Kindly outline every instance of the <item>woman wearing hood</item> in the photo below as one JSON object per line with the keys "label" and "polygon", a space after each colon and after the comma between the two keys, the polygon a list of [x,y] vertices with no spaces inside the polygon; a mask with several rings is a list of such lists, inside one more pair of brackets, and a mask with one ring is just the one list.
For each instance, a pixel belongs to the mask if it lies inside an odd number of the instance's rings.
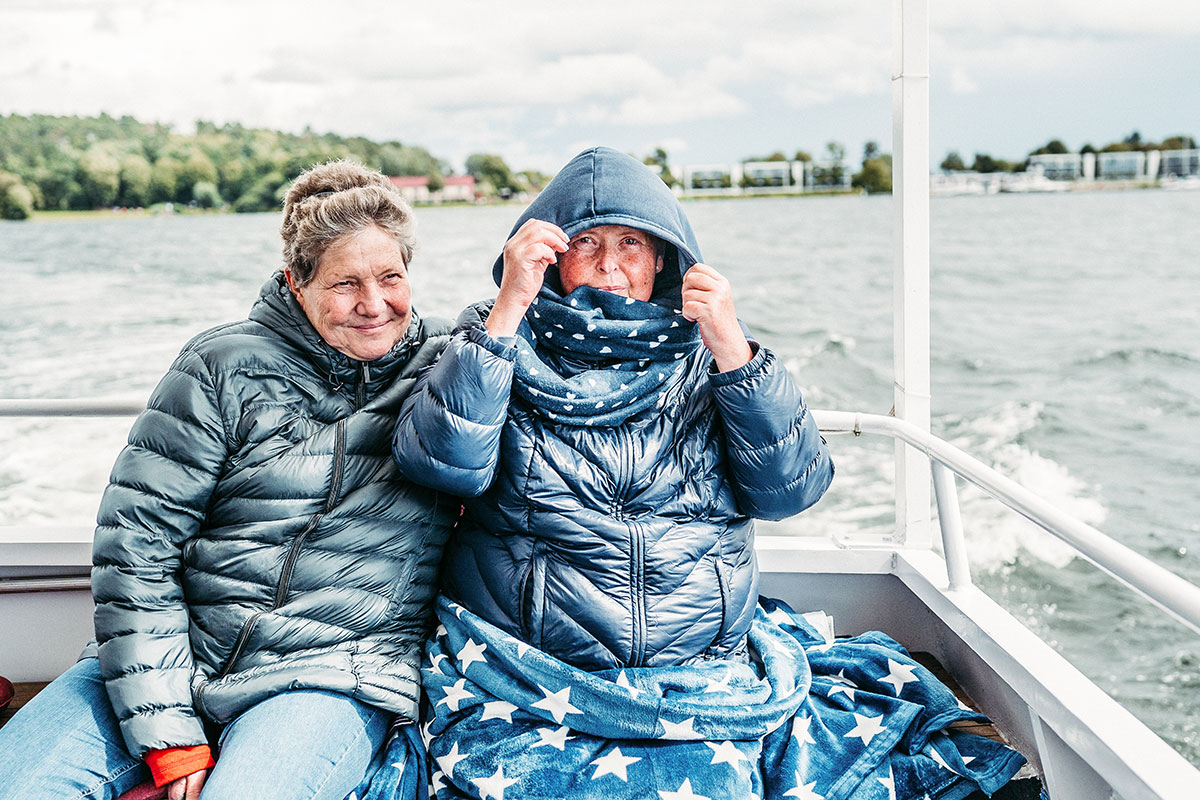
{"label": "woman wearing hood", "polygon": [[626,154],[595,147],[569,162],[519,219],[493,271],[500,289],[495,301],[468,308],[440,360],[420,381],[401,409],[392,452],[409,478],[463,497],[465,509],[442,560],[437,632],[426,648],[423,734],[436,766],[431,785],[439,800],[565,798],[576,800],[763,800],[961,797],[980,787],[991,795],[1024,761],[1000,744],[949,729],[959,719],[979,719],[891,640],[878,632],[828,643],[803,617],[759,594],[752,518],[777,519],[801,512],[819,499],[834,475],[828,450],[792,379],[774,354],[747,337],[736,316],[729,283],[702,259],[683,209],[658,176]]}
{"label": "woman wearing hood", "polygon": [[[747,640],[759,596],[752,518],[781,519],[806,509],[819,499],[834,475],[829,452],[790,375],[773,352],[747,338],[737,318],[728,281],[701,260],[699,248],[678,200],[655,174],[634,159],[611,149],[595,147],[570,161],[522,215],[493,270],[500,289],[495,301],[467,308],[445,353],[405,402],[395,435],[394,456],[410,479],[464,497],[465,513],[443,556],[439,629],[425,674],[430,706],[427,740],[440,768],[433,782],[446,796],[585,797],[585,788],[559,779],[592,781],[591,759],[631,733],[623,728],[642,712],[610,704],[589,721],[615,715],[588,739],[580,710],[587,675],[603,675],[625,700],[654,695],[645,683],[698,667],[750,666]],[[563,750],[566,739],[592,742],[585,761],[554,770],[559,777],[534,789],[529,777],[512,778],[531,757]],[[514,683],[535,680],[525,699],[474,684],[482,669],[496,666]],[[530,721],[523,738],[508,728],[487,735],[488,720],[512,721],[540,709],[550,717]],[[573,675],[567,688],[543,685],[536,663],[551,663]],[[511,671],[502,666],[503,641],[520,643]],[[596,768],[597,776],[626,774],[618,748],[614,763]],[[748,739],[764,733],[760,720],[742,733]],[[457,626],[469,619],[479,630],[464,634]],[[778,703],[755,710],[779,715]],[[651,739],[665,733],[649,721]]]}
{"label": "woman wearing hood", "polygon": [[594,148],[570,161],[521,216],[493,271],[501,288],[494,302],[468,308],[448,349],[402,410],[395,441],[396,461],[410,479],[465,497],[466,514],[443,556],[442,589],[449,598],[523,642],[583,670],[678,665],[707,659],[745,659],[745,640],[759,592],[751,517],[781,519],[816,503],[834,475],[829,453],[786,368],[767,348],[748,342],[736,316],[729,284],[715,269],[701,263],[698,244],[677,200],[660,179],[635,159],[608,148]]}

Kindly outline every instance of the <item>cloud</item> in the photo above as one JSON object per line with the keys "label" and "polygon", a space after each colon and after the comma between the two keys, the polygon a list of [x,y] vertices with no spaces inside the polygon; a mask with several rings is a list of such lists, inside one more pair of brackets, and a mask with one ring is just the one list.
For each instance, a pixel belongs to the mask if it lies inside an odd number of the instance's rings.
{"label": "cloud", "polygon": [[960,65],[952,67],[950,74],[950,88],[952,93],[957,94],[972,94],[978,91],[978,86],[970,77],[965,69]]}

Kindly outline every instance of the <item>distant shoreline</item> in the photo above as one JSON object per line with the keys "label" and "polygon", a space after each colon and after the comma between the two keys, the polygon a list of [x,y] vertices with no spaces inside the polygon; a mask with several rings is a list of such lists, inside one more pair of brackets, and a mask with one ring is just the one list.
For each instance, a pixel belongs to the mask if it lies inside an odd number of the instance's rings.
{"label": "distant shoreline", "polygon": [[[26,222],[61,222],[79,220],[134,219],[210,216],[240,213],[227,208],[215,209],[181,208],[171,211],[153,208],[114,208],[83,210],[36,210]],[[868,193],[862,190],[840,191],[752,191],[723,193],[685,194],[678,198],[684,202],[734,199],[739,200],[771,198],[850,197],[883,196],[891,193]],[[1085,193],[1100,191],[1166,190],[1160,182],[1134,181],[1075,181],[1066,186],[1056,194]],[[453,207],[487,207],[499,205],[522,205],[528,201],[513,200],[482,203],[464,203],[419,204],[413,207],[417,210]],[[939,194],[931,191],[931,199],[950,197],[977,196],[973,194]],[[1046,192],[1002,192],[1006,194],[1042,194]],[[274,215],[277,211],[249,212]]]}

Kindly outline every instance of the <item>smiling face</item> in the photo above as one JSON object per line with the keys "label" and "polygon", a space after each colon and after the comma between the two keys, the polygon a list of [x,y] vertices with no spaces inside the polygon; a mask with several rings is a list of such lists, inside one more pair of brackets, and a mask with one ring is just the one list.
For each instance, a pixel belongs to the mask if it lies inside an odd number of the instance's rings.
{"label": "smiling face", "polygon": [[656,273],[662,270],[663,262],[660,245],[656,237],[644,231],[626,226],[606,225],[585,230],[571,238],[568,251],[558,256],[559,275],[566,294],[583,285],[644,301],[652,296]]}
{"label": "smiling face", "polygon": [[386,354],[407,332],[411,318],[411,292],[402,250],[395,238],[373,225],[338,240],[324,252],[310,281],[298,287],[290,270],[285,271],[289,286],[313,326],[328,344],[343,354],[360,361],[372,361]]}

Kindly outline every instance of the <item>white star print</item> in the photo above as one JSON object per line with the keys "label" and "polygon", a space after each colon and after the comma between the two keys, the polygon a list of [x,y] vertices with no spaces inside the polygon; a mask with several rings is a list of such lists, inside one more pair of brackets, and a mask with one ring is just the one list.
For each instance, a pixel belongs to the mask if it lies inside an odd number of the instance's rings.
{"label": "white star print", "polygon": [[958,774],[944,759],[938,750],[930,744],[929,751],[930,749],[931,758],[941,767],[956,774]]}
{"label": "white star print", "polygon": [[431,668],[440,674],[444,674],[441,669],[440,665],[442,661],[447,660],[449,657],[442,653],[437,653],[431,659]]}
{"label": "white star print", "polygon": [[437,705],[445,704],[449,707],[451,711],[458,711],[460,703],[465,699],[474,697],[474,695],[465,689],[466,678],[461,678],[452,686],[445,689],[446,695]]}
{"label": "white star print", "polygon": [[436,792],[445,787],[444,779],[445,775],[441,770],[435,770],[431,777],[431,784],[430,786],[431,796],[435,796]]}
{"label": "white star print", "polygon": [[449,604],[451,609],[460,620],[462,615],[462,614],[465,609],[460,605],[456,603],[452,602]]}
{"label": "white star print", "polygon": [[894,776],[890,764],[889,767],[888,778],[878,778],[877,780],[888,789],[888,800],[896,800]]}
{"label": "white star print", "polygon": [[706,693],[712,693],[716,692],[727,693],[733,693],[729,684],[732,678],[732,673],[727,671],[720,681],[709,679],[708,684],[704,691]]}
{"label": "white star print", "polygon": [[542,700],[532,704],[532,707],[545,709],[549,712],[557,723],[562,724],[566,714],[583,714],[580,710],[570,704],[570,686],[556,692],[552,693],[540,684],[538,688],[546,695]]}
{"label": "white star print", "polygon": [[487,648],[487,643],[477,643],[469,638],[464,647],[455,655],[459,662],[459,670],[460,674],[465,674],[469,665],[477,661],[487,664],[487,660],[482,654]]}
{"label": "white star print", "polygon": [[455,768],[461,760],[467,758],[470,754],[459,754],[459,743],[455,742],[449,752],[442,756],[435,757],[438,764],[447,776],[452,776]]}
{"label": "white star print", "polygon": [[690,783],[690,778],[685,778],[678,790],[673,792],[669,791],[658,790],[661,800],[711,800],[711,798],[696,794],[693,790]]}
{"label": "white star print", "polygon": [[880,679],[880,683],[888,683],[892,685],[897,696],[900,695],[903,685],[909,682],[918,682],[918,680],[914,675],[915,666],[901,664],[889,658],[887,661],[889,669],[889,675]]}
{"label": "white star print", "polygon": [[844,670],[840,670],[837,676],[828,678],[835,683],[827,692],[827,697],[831,697],[838,692],[844,692],[852,702],[854,699],[855,684],[844,676]]}
{"label": "white star print", "polygon": [[503,719],[512,725],[512,712],[518,709],[516,706],[505,701],[495,701],[485,703],[483,707],[484,711],[480,719],[481,722],[491,719]]}
{"label": "white star print", "polygon": [[784,713],[781,717],[773,722],[767,724],[767,732],[769,733],[774,731],[790,719],[790,715],[788,713]]}
{"label": "white star print", "polygon": [[797,715],[794,719],[792,733],[792,737],[796,739],[801,749],[807,744],[815,744],[815,740],[810,733],[810,728],[812,720],[810,716],[801,716]]}
{"label": "white star print", "polygon": [[628,757],[622,755],[619,747],[615,747],[608,754],[589,763],[598,766],[592,777],[592,781],[608,773],[613,775],[628,783],[627,772],[627,767],[634,762],[640,761],[641,757]]}
{"label": "white star print", "polygon": [[855,713],[853,715],[856,721],[855,727],[843,736],[845,738],[858,737],[862,739],[864,746],[869,745],[874,736],[882,732],[885,727],[881,722],[883,715],[873,717],[861,714]]}
{"label": "white star print", "polygon": [[730,764],[736,769],[741,761],[750,761],[750,759],[737,748],[732,741],[724,741],[718,744],[706,741],[705,744],[714,750],[714,754],[710,764],[726,763]]}
{"label": "white star print", "polygon": [[641,690],[634,687],[629,682],[626,672],[623,669],[614,683],[619,686],[627,690],[633,698],[637,697]]}
{"label": "white star print", "polygon": [[800,800],[824,800],[824,796],[817,794],[815,790],[816,780],[807,784],[802,784],[801,780],[801,776],[799,772],[796,773],[797,786],[784,793],[784,796],[792,796],[800,798]]}
{"label": "white star print", "polygon": [[567,735],[570,729],[566,726],[562,726],[556,730],[548,728],[540,728],[536,730],[541,737],[540,741],[530,745],[530,749],[543,746],[553,746],[561,751],[565,751],[565,742],[573,737]]}
{"label": "white star print", "polygon": [[696,739],[700,738],[699,734],[694,730],[694,717],[690,717],[677,724],[660,718],[659,723],[664,727],[664,734],[659,738],[677,740]]}
{"label": "white star print", "polygon": [[480,800],[486,800],[491,796],[497,800],[503,800],[504,791],[507,787],[517,783],[519,779],[506,779],[503,774],[503,766],[499,765],[496,772],[492,776],[469,779],[480,791]]}
{"label": "white star print", "polygon": [[795,620],[785,611],[781,608],[777,607],[766,616],[778,625],[790,625],[795,626]]}
{"label": "white star print", "polygon": [[439,638],[447,635],[448,631],[444,624],[439,623],[439,624],[435,632],[435,637]]}

